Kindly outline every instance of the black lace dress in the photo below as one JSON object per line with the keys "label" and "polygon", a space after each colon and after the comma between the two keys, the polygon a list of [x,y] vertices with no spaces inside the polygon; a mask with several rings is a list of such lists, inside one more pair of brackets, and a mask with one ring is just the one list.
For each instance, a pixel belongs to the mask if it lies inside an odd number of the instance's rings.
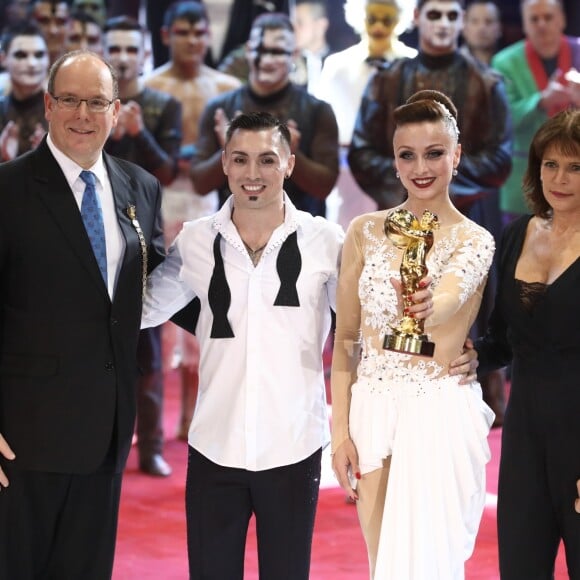
{"label": "black lace dress", "polygon": [[580,257],[573,263],[551,284],[527,283],[515,279],[515,270],[522,248],[530,216],[523,216],[508,227],[504,233],[499,254],[499,284],[495,307],[487,335],[476,343],[482,372],[512,362],[511,392],[503,426],[498,499],[498,524],[501,580],[547,580],[552,578],[555,557],[561,537],[564,541],[570,578],[580,579],[580,515],[575,512],[576,480],[580,478],[580,302]]}

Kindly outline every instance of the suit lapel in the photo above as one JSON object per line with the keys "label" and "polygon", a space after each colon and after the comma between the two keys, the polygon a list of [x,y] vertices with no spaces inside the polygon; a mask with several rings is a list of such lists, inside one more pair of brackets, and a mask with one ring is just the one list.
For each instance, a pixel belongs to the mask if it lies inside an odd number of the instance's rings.
{"label": "suit lapel", "polygon": [[49,149],[45,139],[30,156],[33,167],[32,178],[35,182],[34,190],[44,204],[74,252],[78,256],[82,266],[93,279],[102,294],[108,298],[108,293],[96,260],[74,196],[62,171]]}
{"label": "suit lapel", "polygon": [[135,208],[139,207],[135,194],[139,191],[132,179],[119,165],[112,157],[104,153],[104,158],[112,189],[116,211],[117,219],[126,244],[125,251],[122,262],[117,281],[117,290],[124,281],[128,270],[125,266],[132,262],[141,263],[141,248],[138,236],[129,216],[129,211],[131,207]]}

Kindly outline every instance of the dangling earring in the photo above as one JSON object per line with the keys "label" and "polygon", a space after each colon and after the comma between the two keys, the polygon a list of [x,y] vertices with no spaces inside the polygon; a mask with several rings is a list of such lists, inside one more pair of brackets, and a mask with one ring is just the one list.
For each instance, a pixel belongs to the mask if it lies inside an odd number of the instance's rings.
{"label": "dangling earring", "polygon": [[454,167],[452,174],[453,176],[457,176],[458,174],[458,170],[455,168]]}
{"label": "dangling earring", "polygon": [[400,175],[399,172],[396,172],[396,178],[399,179],[400,179]]}

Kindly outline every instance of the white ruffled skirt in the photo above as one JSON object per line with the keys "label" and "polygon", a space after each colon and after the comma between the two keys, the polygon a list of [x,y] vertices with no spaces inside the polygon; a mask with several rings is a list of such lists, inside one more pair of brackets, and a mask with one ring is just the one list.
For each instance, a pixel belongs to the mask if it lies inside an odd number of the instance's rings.
{"label": "white ruffled skirt", "polygon": [[351,436],[357,448],[362,473],[367,473],[381,467],[385,457],[392,456],[374,580],[462,580],[464,576],[464,563],[472,553],[485,502],[485,466],[491,457],[487,437],[495,415],[482,399],[481,386],[476,382],[460,387],[457,377],[446,376],[441,378],[416,382],[396,382],[362,379],[353,385],[349,423]]}

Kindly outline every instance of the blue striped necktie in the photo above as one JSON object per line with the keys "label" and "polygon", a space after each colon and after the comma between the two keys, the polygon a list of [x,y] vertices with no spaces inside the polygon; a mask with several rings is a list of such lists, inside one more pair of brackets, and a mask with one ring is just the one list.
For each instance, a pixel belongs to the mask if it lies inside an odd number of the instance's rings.
{"label": "blue striped necktie", "polygon": [[107,286],[107,265],[105,233],[102,211],[96,191],[95,182],[95,176],[92,172],[82,170],[80,177],[86,185],[81,206],[81,215],[96,259],[102,276]]}

